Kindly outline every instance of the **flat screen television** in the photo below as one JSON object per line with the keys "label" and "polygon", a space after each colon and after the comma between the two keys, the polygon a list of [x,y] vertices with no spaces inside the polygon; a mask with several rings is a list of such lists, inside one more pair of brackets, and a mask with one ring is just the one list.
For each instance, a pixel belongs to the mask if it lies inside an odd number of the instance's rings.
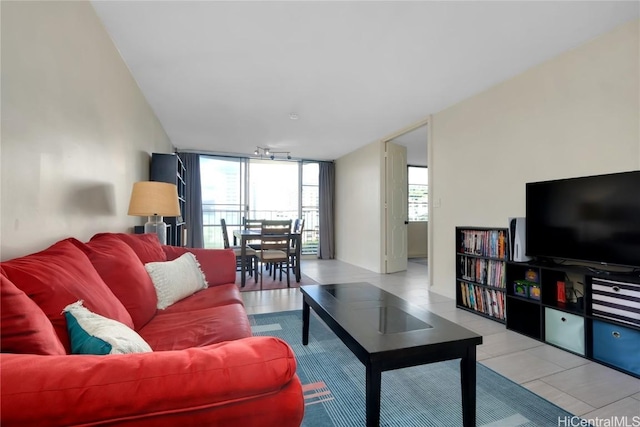
{"label": "flat screen television", "polygon": [[535,258],[577,260],[593,263],[640,267],[640,170],[611,174],[526,183],[526,254]]}

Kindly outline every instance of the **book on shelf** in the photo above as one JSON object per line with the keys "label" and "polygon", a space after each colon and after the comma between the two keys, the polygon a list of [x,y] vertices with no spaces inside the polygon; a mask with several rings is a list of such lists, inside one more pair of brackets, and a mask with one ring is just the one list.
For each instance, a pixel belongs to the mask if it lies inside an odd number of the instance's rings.
{"label": "book on shelf", "polygon": [[459,252],[467,254],[477,255],[505,259],[507,251],[507,238],[505,230],[478,230],[464,229],[460,231],[462,235],[460,241],[460,245]]}
{"label": "book on shelf", "polygon": [[484,288],[467,283],[461,282],[459,283],[461,294],[462,305],[476,311],[501,320],[505,319],[504,304],[504,293],[496,290]]}
{"label": "book on shelf", "polygon": [[491,260],[461,256],[459,262],[460,262],[459,269],[460,277],[465,280],[473,281],[477,283],[502,288],[506,288],[505,269],[504,261]]}

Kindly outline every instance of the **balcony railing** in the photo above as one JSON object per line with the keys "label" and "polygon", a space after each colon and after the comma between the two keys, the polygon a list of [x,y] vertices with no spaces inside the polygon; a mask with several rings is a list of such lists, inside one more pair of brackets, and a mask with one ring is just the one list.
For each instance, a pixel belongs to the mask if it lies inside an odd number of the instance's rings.
{"label": "balcony railing", "polygon": [[[244,213],[242,210],[234,209],[228,205],[223,205],[203,204],[203,224],[204,244],[205,248],[224,248],[220,219],[225,219],[229,235],[232,236],[234,230],[238,230],[242,228]],[[319,241],[319,214],[318,209],[302,209],[302,217],[305,221],[302,238],[302,254],[317,254]],[[277,211],[270,210],[266,211],[249,211],[249,218],[270,220],[281,219],[291,219],[292,221],[298,218],[298,211]]]}

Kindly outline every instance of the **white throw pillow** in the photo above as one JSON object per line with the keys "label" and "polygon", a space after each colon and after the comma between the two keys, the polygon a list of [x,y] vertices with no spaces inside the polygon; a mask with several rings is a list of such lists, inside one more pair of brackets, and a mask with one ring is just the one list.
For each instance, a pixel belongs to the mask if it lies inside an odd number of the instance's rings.
{"label": "white throw pillow", "polygon": [[151,352],[151,347],[133,330],[123,323],[105,317],[92,312],[83,306],[83,301],[78,301],[67,306],[63,310],[67,323],[67,328],[73,354],[121,354]]}
{"label": "white throw pillow", "polygon": [[178,301],[199,291],[208,287],[205,277],[195,256],[188,252],[173,261],[161,262],[153,262],[145,264],[145,268],[149,274],[156,290],[158,300],[157,309],[164,309]]}

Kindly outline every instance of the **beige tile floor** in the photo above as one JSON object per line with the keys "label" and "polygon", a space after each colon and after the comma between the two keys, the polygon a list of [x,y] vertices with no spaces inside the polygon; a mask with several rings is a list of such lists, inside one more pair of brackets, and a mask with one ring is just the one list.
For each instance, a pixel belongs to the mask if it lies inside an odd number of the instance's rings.
{"label": "beige tile floor", "polygon": [[[620,372],[508,330],[504,325],[456,308],[453,299],[428,291],[427,265],[409,262],[407,271],[388,275],[379,274],[339,261],[338,260],[303,260],[301,265],[303,273],[320,284],[355,282],[369,282],[410,302],[483,335],[483,344],[478,347],[477,355],[479,362],[570,412],[583,418],[603,422],[624,417],[628,425],[640,425],[640,380]],[[245,305],[249,314],[255,314],[297,309],[302,308],[302,297],[298,289],[283,289],[263,292],[246,292],[242,294]]]}

